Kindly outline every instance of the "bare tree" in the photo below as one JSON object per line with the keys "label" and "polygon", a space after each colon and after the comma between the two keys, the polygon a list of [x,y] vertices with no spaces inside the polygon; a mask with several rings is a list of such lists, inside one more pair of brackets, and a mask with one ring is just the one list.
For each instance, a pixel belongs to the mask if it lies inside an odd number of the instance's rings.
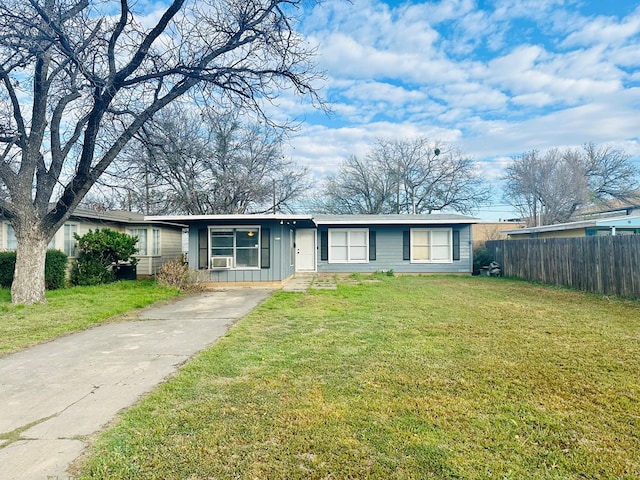
{"label": "bare tree", "polygon": [[0,5],[0,189],[0,214],[12,222],[18,242],[16,267],[12,292],[12,302],[24,304],[46,301],[44,289],[44,257],[49,240],[127,143],[156,112],[187,93],[213,101],[264,112],[264,105],[285,87],[321,103],[315,93],[314,84],[318,77],[311,62],[314,52],[293,30],[292,17],[302,0],[173,0],[162,4],[166,9],[159,12],[148,11],[149,2],[73,0],[4,0]]}
{"label": "bare tree", "polygon": [[567,222],[579,208],[613,199],[626,201],[637,199],[638,181],[638,170],[629,162],[629,158],[624,152],[607,147],[598,147],[589,142],[581,149],[552,149],[542,154],[535,150],[528,152],[517,158],[506,168],[504,197],[507,202],[515,207],[530,226],[553,224]]}
{"label": "bare tree", "polygon": [[406,213],[410,214],[425,213],[447,209],[468,214],[488,199],[489,193],[476,173],[474,163],[457,148],[434,144],[424,137],[413,140],[378,140],[363,160],[353,156],[343,163],[338,173],[327,178],[323,191],[323,202],[316,208],[333,213]]}
{"label": "bare tree", "polygon": [[394,189],[393,174],[380,159],[370,155],[365,159],[360,159],[354,155],[344,161],[338,173],[328,176],[324,183],[322,190],[314,208],[321,211],[339,214],[366,213],[370,214],[387,213],[389,204],[392,200]]}
{"label": "bare tree", "polygon": [[264,122],[242,123],[237,112],[226,114],[203,114],[175,104],[158,113],[150,124],[143,127],[115,161],[113,171],[107,180],[124,193],[123,204],[148,214],[188,214],[261,213],[277,210],[290,210],[289,204],[309,189],[308,168],[299,166],[283,156],[281,136],[277,130]]}

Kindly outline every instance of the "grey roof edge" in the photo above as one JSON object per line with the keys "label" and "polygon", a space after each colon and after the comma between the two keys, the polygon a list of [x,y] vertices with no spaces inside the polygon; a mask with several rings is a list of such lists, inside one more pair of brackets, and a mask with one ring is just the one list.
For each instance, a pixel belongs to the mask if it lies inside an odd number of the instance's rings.
{"label": "grey roof edge", "polygon": [[309,221],[317,225],[377,225],[444,224],[473,224],[481,222],[479,218],[453,214],[397,215],[315,215],[259,214],[222,214],[220,215],[180,215],[158,216],[147,216],[144,220],[153,221],[163,221],[186,222],[214,220],[218,221],[275,220],[292,220]]}
{"label": "grey roof edge", "polygon": [[145,220],[149,221],[172,222],[189,222],[196,221],[219,220],[224,221],[259,220],[305,220],[312,221],[312,215],[266,214],[212,214],[210,215],[167,215],[145,216]]}
{"label": "grey roof edge", "polygon": [[83,218],[92,220],[131,224],[153,224],[184,228],[186,224],[159,221],[153,220],[149,220],[142,214],[135,212],[116,210],[99,211],[85,208],[76,208],[70,216],[70,218]]}
{"label": "grey roof edge", "polygon": [[372,224],[379,225],[409,225],[413,224],[417,225],[430,224],[473,224],[481,222],[478,218],[454,214],[427,214],[417,215],[395,214],[389,214],[387,215],[318,215],[314,216],[314,221],[319,225],[368,225]]}

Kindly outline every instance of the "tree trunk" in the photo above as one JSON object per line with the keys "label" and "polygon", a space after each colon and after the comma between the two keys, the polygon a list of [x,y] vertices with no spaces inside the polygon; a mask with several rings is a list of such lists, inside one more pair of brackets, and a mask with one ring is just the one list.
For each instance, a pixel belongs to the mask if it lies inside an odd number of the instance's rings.
{"label": "tree trunk", "polygon": [[31,305],[37,303],[46,303],[45,288],[45,263],[48,240],[35,223],[23,228],[15,227],[17,240],[17,253],[14,277],[11,289],[11,298],[13,304]]}

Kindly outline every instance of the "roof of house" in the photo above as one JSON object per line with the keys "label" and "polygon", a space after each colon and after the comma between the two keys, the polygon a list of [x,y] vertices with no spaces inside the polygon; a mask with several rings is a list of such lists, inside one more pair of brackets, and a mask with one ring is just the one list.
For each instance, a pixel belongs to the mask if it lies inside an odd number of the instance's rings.
{"label": "roof of house", "polygon": [[611,227],[621,228],[625,227],[632,228],[640,228],[640,216],[620,216],[622,217],[592,219],[588,220],[551,225],[523,228],[513,230],[509,230],[502,232],[511,235],[519,235],[548,232],[572,230],[586,228],[613,228]]}
{"label": "roof of house", "polygon": [[157,220],[152,217],[145,217],[145,215],[135,212],[119,210],[105,210],[103,211],[79,207],[75,209],[71,215],[71,218],[79,219],[80,218],[97,221],[112,222],[128,224],[152,224],[169,226],[183,228],[187,226],[183,224],[174,222]]}
{"label": "roof of house", "polygon": [[223,214],[201,215],[165,215],[149,216],[145,217],[147,220],[184,222],[205,221],[238,221],[253,220],[257,221],[270,220],[312,220],[312,215],[297,215],[277,213],[275,214]]}
{"label": "roof of house", "polygon": [[317,225],[388,225],[427,224],[467,224],[478,223],[479,219],[462,215],[450,214],[388,214],[386,215],[314,215],[313,218]]}
{"label": "roof of house", "polygon": [[125,223],[144,223],[145,219],[145,216],[136,212],[117,210],[105,210],[103,211],[78,207],[72,212],[71,216],[77,218],[85,218],[97,220],[110,221]]}
{"label": "roof of house", "polygon": [[451,224],[470,224],[479,222],[479,219],[462,215],[448,214],[434,214],[412,215],[403,214],[379,215],[298,215],[278,213],[274,214],[234,214],[212,215],[185,215],[149,216],[144,219],[151,221],[175,222],[216,221],[225,221],[229,222],[240,221],[260,221],[271,220],[292,222],[297,221],[304,221],[311,222],[317,226],[322,225],[400,225]]}

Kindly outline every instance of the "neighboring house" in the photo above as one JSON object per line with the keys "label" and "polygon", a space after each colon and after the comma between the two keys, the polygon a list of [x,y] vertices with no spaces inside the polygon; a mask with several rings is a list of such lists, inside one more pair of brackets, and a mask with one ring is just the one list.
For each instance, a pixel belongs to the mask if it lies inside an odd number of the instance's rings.
{"label": "neighboring house", "polygon": [[472,234],[473,242],[476,247],[484,245],[485,242],[489,240],[503,240],[507,238],[506,232],[512,230],[526,227],[526,222],[520,221],[513,221],[495,222],[481,221],[476,224],[472,225]]}
{"label": "neighboring house", "polygon": [[[75,233],[81,236],[92,230],[107,228],[139,237],[137,247],[139,251],[135,256],[138,260],[137,273],[140,276],[154,275],[162,264],[180,257],[182,253],[182,235],[183,225],[172,223],[149,221],[145,220],[144,215],[126,211],[97,211],[78,207],[64,225],[58,230],[49,244],[49,248],[64,251],[72,261],[77,256]],[[16,249],[17,243],[13,229],[10,223],[5,220],[0,220],[0,251],[11,251]]]}
{"label": "neighboring house", "polygon": [[596,218],[589,220],[567,223],[517,229],[505,232],[509,239],[555,238],[565,238],[604,235],[629,235],[640,234],[640,216],[634,215],[611,218]]}
{"label": "neighboring house", "polygon": [[[571,219],[573,221],[579,221],[597,218],[612,217],[631,216],[640,215],[640,205],[624,201],[613,199],[602,205],[593,206],[581,209],[575,212]],[[640,198],[640,193],[638,193],[635,198]]]}
{"label": "neighboring house", "polygon": [[285,280],[298,272],[343,273],[387,271],[392,270],[397,273],[472,273],[472,253],[471,224],[476,223],[477,219],[458,215],[317,215],[249,214],[245,215],[162,216],[146,217],[148,221],[187,224],[189,231],[189,250],[188,261],[191,269],[204,271],[208,280],[215,282],[275,282]]}

